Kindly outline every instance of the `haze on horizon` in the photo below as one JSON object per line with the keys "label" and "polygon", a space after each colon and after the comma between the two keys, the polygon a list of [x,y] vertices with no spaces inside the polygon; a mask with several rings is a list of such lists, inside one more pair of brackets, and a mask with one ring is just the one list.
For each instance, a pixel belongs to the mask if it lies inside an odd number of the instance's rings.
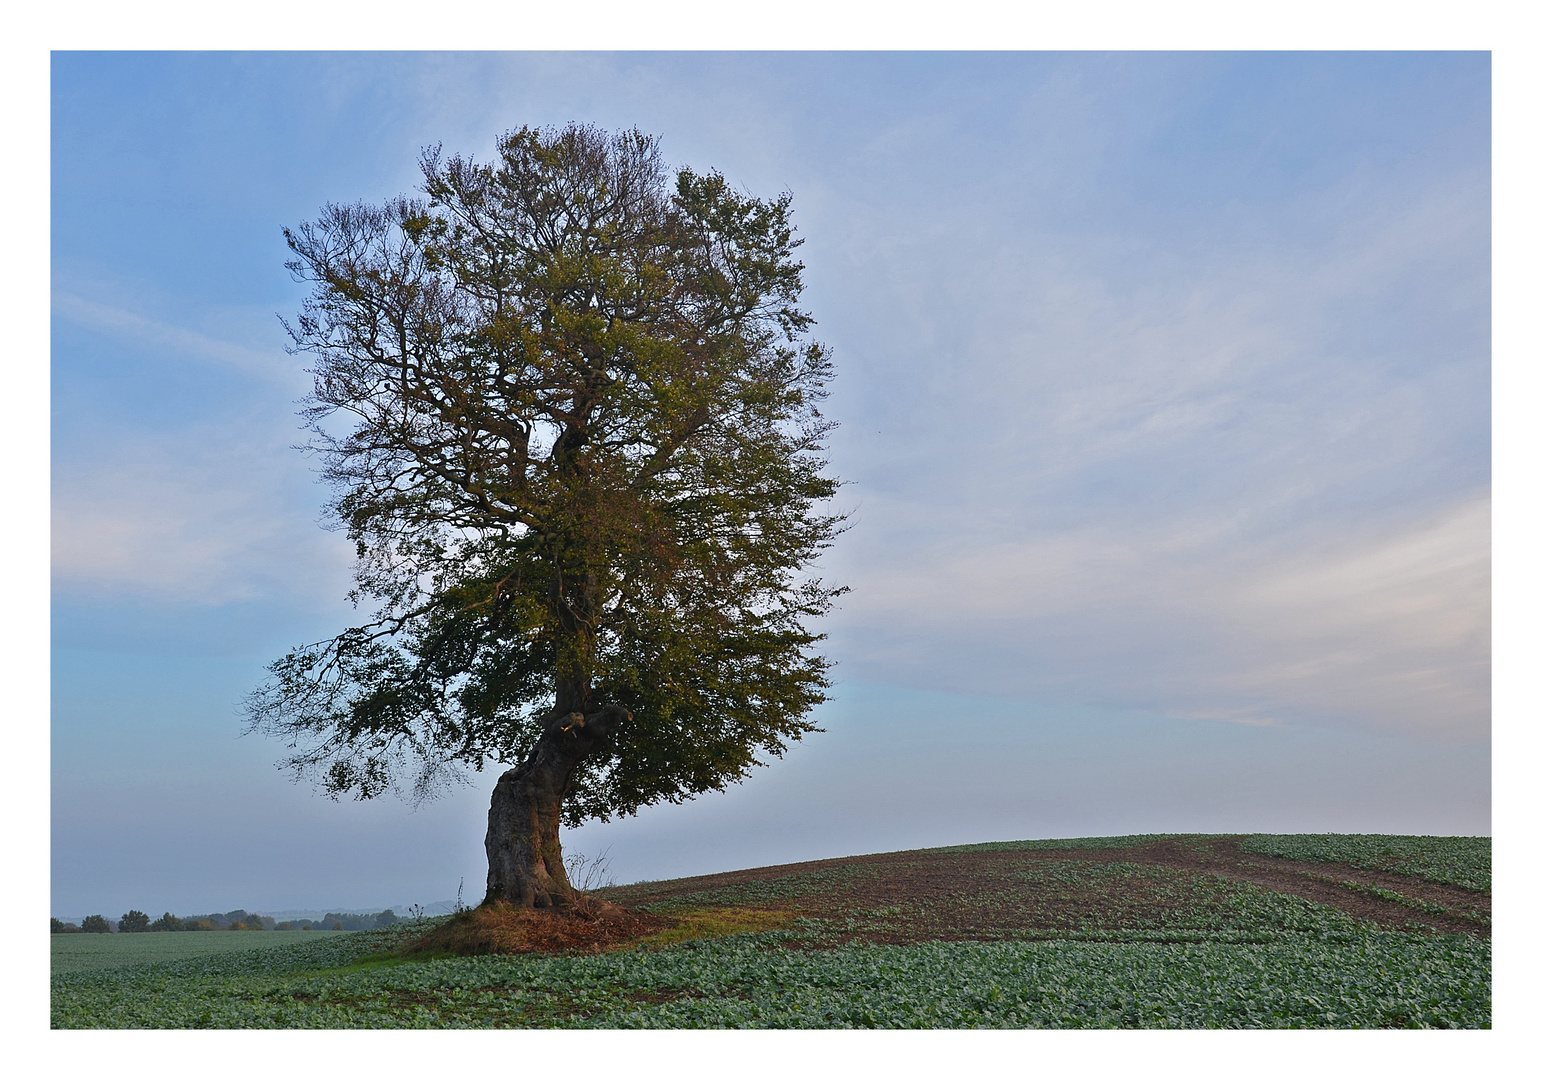
{"label": "haze on horizon", "polygon": [[309,382],[277,323],[300,305],[279,230],[337,203],[411,192],[422,147],[485,155],[504,129],[579,120],[657,134],[670,163],[715,170],[759,196],[792,191],[817,334],[834,353],[832,466],[852,521],[820,569],[852,590],[826,625],[837,685],[814,734],[739,788],[567,834],[569,851],[608,852],[618,881],[657,878],[873,851],[1028,837],[1195,831],[1489,833],[1490,64],[1481,53],[501,54],[55,53],[52,74],[52,908],[61,913],[366,908],[481,894],[486,805],[496,766],[436,804],[330,803],[272,768],[283,747],[240,734],[239,702],[276,655],[347,625],[350,549],[317,523],[323,499],[294,414]]}

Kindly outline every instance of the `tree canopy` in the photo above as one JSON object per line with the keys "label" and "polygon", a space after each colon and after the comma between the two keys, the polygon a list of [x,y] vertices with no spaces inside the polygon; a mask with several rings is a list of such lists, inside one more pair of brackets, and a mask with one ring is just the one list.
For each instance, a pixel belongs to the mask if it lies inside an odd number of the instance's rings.
{"label": "tree canopy", "polygon": [[335,489],[327,513],[355,545],[355,602],[369,617],[328,640],[296,648],[270,666],[270,680],[248,700],[250,727],[288,740],[287,768],[318,779],[330,794],[371,798],[394,788],[421,798],[467,768],[526,760],[557,718],[606,706],[627,717],[579,759],[559,794],[568,825],[724,787],[814,728],[808,716],[830,683],[810,620],[827,612],[839,592],[812,574],[813,560],[841,529],[842,516],[824,508],[839,484],[825,474],[824,441],[832,426],[817,408],[832,370],[825,350],[809,337],[789,194],[765,201],[733,189],[719,173],[665,168],[656,140],[635,131],[612,135],[580,125],[505,134],[489,162],[425,151],[422,194],[375,204],[328,205],[317,220],[286,231],[294,276],[312,289],[290,332],[292,348],[313,358],[314,392],[304,412],[324,479]]}

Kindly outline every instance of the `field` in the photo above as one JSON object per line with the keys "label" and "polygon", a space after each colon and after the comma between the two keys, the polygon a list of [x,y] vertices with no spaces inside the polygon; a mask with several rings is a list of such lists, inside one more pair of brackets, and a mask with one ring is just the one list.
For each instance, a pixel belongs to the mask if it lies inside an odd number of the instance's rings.
{"label": "field", "polygon": [[54,974],[89,971],[234,953],[303,943],[315,937],[315,932],[274,931],[270,932],[215,932],[53,935],[51,968]]}
{"label": "field", "polygon": [[1489,844],[1482,838],[1299,836],[1145,836],[990,844],[855,857],[608,889],[603,897],[649,916],[649,936],[595,951],[414,958],[399,951],[423,930],[411,925],[370,932],[223,932],[55,937],[52,1011],[54,1027],[810,1027],[1203,1028],[1491,1026]]}

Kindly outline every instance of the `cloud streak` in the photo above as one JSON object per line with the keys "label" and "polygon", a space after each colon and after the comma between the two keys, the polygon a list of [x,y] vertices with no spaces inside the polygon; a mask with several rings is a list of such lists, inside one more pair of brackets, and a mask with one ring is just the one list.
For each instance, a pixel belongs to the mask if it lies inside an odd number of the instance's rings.
{"label": "cloud streak", "polygon": [[[1181,259],[1128,237],[1119,260],[1065,246],[1044,230],[1026,229],[994,259],[971,265],[941,242],[893,251],[870,270],[886,284],[847,296],[872,330],[836,343],[846,363],[831,412],[855,419],[837,437],[835,462],[851,478],[856,527],[829,556],[830,576],[853,587],[831,635],[848,677],[926,688],[1122,706],[1247,723],[1365,724],[1454,738],[1488,737],[1487,200],[1483,178],[1466,172],[1365,199],[1359,179],[1318,194],[1317,217],[1341,222],[1339,231],[1191,248]],[[937,310],[957,332],[938,336]]]}
{"label": "cloud streak", "polygon": [[1229,650],[1237,667],[1220,684],[1328,716],[1367,716],[1382,725],[1471,738],[1487,738],[1489,725],[1490,587],[1491,504],[1486,497],[1463,501],[1411,526],[1256,567],[1211,592],[1211,602],[1236,633]]}
{"label": "cloud streak", "polygon": [[320,590],[334,598],[346,591],[350,553],[345,541],[316,527],[315,487],[303,462],[262,428],[237,432],[231,425],[119,440],[109,461],[78,456],[55,467],[52,507],[52,571],[56,590],[68,595],[132,596],[163,602],[210,606],[276,595],[303,596]]}
{"label": "cloud streak", "polygon": [[853,677],[914,685],[1155,709],[1172,715],[1246,722],[1355,722],[1457,738],[1488,737],[1489,502],[1485,497],[1460,501],[1421,521],[1390,530],[1377,529],[1281,557],[1266,544],[1213,544],[1205,534],[1176,525],[1138,540],[1103,527],[1050,532],[984,546],[939,544],[854,575],[856,587],[834,634]]}
{"label": "cloud streak", "polygon": [[300,374],[298,364],[281,360],[282,353],[257,349],[213,338],[197,332],[149,318],[132,311],[86,298],[67,291],[55,290],[50,298],[53,316],[144,346],[165,349],[177,354],[281,385],[293,385]]}

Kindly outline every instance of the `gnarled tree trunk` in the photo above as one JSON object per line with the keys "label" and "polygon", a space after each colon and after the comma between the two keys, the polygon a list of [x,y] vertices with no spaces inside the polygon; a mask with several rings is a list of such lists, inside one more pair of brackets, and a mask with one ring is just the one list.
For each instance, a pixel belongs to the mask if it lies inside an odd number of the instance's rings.
{"label": "gnarled tree trunk", "polygon": [[544,732],[525,762],[501,775],[492,795],[485,843],[489,866],[485,904],[504,901],[524,908],[571,908],[577,895],[566,876],[558,833],[563,799],[576,766],[633,716],[628,710],[615,706],[607,706],[593,713],[561,710],[547,716]]}

